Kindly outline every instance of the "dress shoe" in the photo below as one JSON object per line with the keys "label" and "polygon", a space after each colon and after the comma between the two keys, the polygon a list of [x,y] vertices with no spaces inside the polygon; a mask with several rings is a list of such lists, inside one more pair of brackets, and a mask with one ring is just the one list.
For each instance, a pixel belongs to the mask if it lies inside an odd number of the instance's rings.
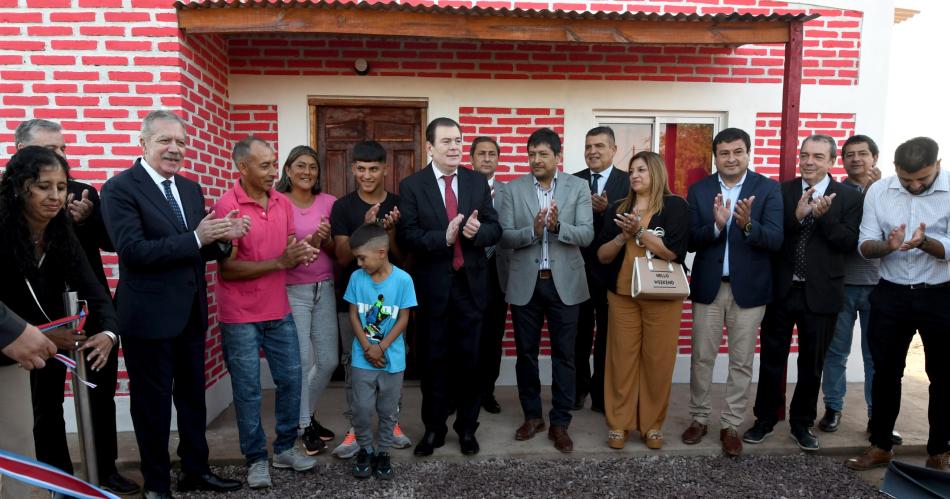
{"label": "dress shoe", "polygon": [[552,425],[548,432],[548,438],[554,442],[554,447],[559,451],[563,453],[569,453],[573,451],[573,443],[567,431],[567,428],[563,426],[556,426]]}
{"label": "dress shoe", "polygon": [[100,487],[117,495],[133,495],[141,492],[141,487],[135,483],[123,476],[116,471],[100,483]]}
{"label": "dress shoe", "polygon": [[183,473],[179,476],[177,488],[178,492],[199,491],[227,492],[234,491],[240,489],[242,485],[240,481],[222,478],[210,472],[199,475],[192,475]]}
{"label": "dress shoe", "polygon": [[926,462],[925,467],[933,469],[943,471],[950,471],[950,452],[945,452],[943,453],[929,456]]}
{"label": "dress shoe", "polygon": [[169,492],[161,492],[145,490],[143,494],[143,499],[173,499],[174,496]]}
{"label": "dress shoe", "polygon": [[812,432],[810,428],[802,425],[793,425],[791,427],[790,436],[803,451],[815,451],[819,450],[819,443],[817,437]]}
{"label": "dress shoe", "polygon": [[479,444],[474,434],[468,433],[459,436],[459,442],[462,455],[473,455],[477,454],[480,450]]}
{"label": "dress shoe", "polygon": [[824,432],[835,432],[839,428],[841,420],[841,412],[826,408],[826,412],[818,424],[819,429]]}
{"label": "dress shoe", "polygon": [[698,421],[693,420],[689,426],[682,435],[681,439],[686,444],[692,445],[701,442],[703,436],[707,435],[708,429],[706,424],[699,423]]}
{"label": "dress shoe", "polygon": [[720,437],[722,449],[727,456],[734,457],[739,457],[742,453],[743,447],[742,442],[735,428],[722,428],[720,431]]}
{"label": "dress shoe", "polygon": [[501,406],[493,395],[488,395],[481,398],[482,399],[481,405],[487,412],[493,414],[497,414],[501,412]]}
{"label": "dress shoe", "polygon": [[849,468],[854,470],[861,471],[886,466],[893,459],[894,455],[893,451],[886,451],[875,446],[870,446],[860,455],[856,457],[848,459],[845,464]]}
{"label": "dress shoe", "polygon": [[532,438],[539,432],[545,429],[545,423],[543,419],[528,419],[515,431],[515,439],[521,441],[527,440]]}
{"label": "dress shoe", "polygon": [[435,448],[443,447],[445,441],[444,439],[444,435],[438,435],[434,432],[430,431],[426,431],[423,437],[414,449],[414,455],[419,456],[428,456],[432,454]]}
{"label": "dress shoe", "polygon": [[[896,430],[892,430],[891,438],[890,439],[892,444],[898,446],[903,444],[903,438]],[[869,420],[867,424],[866,432],[869,436],[871,432],[871,420]]]}
{"label": "dress shoe", "polygon": [[585,394],[576,394],[574,403],[571,410],[582,410],[585,406],[587,395]]}
{"label": "dress shoe", "polygon": [[743,441],[748,443],[755,444],[761,443],[766,438],[772,434],[774,425],[763,420],[757,419],[752,427],[743,434]]}

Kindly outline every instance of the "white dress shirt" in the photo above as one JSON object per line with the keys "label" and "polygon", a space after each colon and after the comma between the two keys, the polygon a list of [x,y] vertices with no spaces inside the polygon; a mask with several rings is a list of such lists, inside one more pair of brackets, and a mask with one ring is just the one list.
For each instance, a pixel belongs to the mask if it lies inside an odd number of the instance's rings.
{"label": "white dress shirt", "polygon": [[[148,164],[143,156],[140,161],[145,170],[156,185],[162,197],[165,198],[163,181],[167,180],[171,181],[170,188],[173,197],[178,204],[181,214],[186,226],[188,226],[187,217],[184,210],[179,191],[178,192],[175,176],[173,175],[167,179],[159,174],[155,169]],[[203,246],[198,236],[196,230],[193,232],[199,248]]]}
{"label": "white dress shirt", "polygon": [[[556,188],[557,178],[557,170],[551,182],[549,189],[545,190],[540,184],[536,177],[533,179],[539,204],[539,209],[550,208]],[[545,223],[542,233],[542,257],[539,266],[539,270],[550,270],[549,255],[549,232]]]}
{"label": "white dress shirt", "polygon": [[884,241],[895,227],[905,223],[905,241],[910,239],[922,222],[926,225],[925,234],[927,238],[944,245],[945,259],[939,259],[917,247],[908,251],[895,251],[881,258],[881,278],[897,284],[908,285],[924,283],[939,284],[950,281],[950,264],[947,259],[950,254],[950,177],[941,170],[928,190],[918,195],[911,194],[900,183],[898,177],[893,176],[877,181],[869,187],[865,196],[863,216],[860,228],[859,247],[866,241]]}
{"label": "white dress shirt", "polygon": [[[432,165],[432,169],[434,173],[443,203],[445,203],[445,183],[443,179],[446,176],[433,161]],[[456,196],[457,204],[458,202],[458,174],[457,169],[450,175],[455,175],[452,179],[452,189]]]}

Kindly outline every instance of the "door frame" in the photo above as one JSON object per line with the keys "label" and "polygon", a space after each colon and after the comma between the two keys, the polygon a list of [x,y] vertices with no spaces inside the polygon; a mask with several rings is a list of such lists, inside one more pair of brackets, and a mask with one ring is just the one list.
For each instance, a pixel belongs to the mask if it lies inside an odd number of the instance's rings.
{"label": "door frame", "polygon": [[[372,97],[363,97],[359,98],[349,97],[315,96],[308,96],[308,119],[309,129],[308,133],[310,146],[315,150],[319,150],[317,140],[317,108],[321,106],[330,107],[352,106],[357,107],[392,107],[415,108],[420,109],[420,114],[422,126],[420,126],[420,143],[425,145],[425,129],[428,124],[428,98],[423,97],[415,98],[408,97],[402,98]],[[423,152],[425,156],[425,148]]]}

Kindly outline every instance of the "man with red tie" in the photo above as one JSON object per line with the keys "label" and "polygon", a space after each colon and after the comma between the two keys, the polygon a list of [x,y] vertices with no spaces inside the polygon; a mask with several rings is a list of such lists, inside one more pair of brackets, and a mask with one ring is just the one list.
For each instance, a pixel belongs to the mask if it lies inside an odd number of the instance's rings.
{"label": "man with red tie", "polygon": [[454,429],[458,435],[462,454],[477,454],[479,447],[475,435],[480,404],[477,376],[469,375],[477,370],[484,299],[488,286],[486,248],[498,242],[502,233],[485,176],[468,169],[459,168],[463,149],[461,129],[457,122],[448,118],[437,118],[426,127],[426,150],[432,161],[427,167],[403,180],[400,185],[399,210],[401,214],[397,234],[401,247],[415,256],[411,273],[418,292],[418,341],[422,370],[422,416],[426,432],[414,451],[417,456],[427,456],[444,444],[449,404],[454,402],[457,412]]}

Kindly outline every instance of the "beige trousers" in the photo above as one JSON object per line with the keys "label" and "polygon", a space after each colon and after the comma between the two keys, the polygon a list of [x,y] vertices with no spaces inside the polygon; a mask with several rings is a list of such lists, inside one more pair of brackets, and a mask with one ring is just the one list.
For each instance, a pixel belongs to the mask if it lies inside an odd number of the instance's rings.
{"label": "beige trousers", "polygon": [[683,300],[636,300],[626,295],[619,295],[608,291],[608,329],[605,366],[605,383],[604,392],[605,414],[609,430],[635,430],[644,435],[650,430],[661,430],[667,415],[678,341]]}
{"label": "beige trousers", "polygon": [[714,301],[710,304],[693,303],[693,320],[689,411],[693,420],[703,424],[708,424],[711,412],[711,398],[710,393],[713,370],[723,337],[723,326],[726,326],[728,342],[728,376],[725,391],[724,406],[720,418],[721,428],[738,428],[743,422],[749,397],[748,392],[752,378],[755,347],[758,328],[765,312],[765,306],[742,308],[736,304],[729,283],[722,283]]}
{"label": "beige trousers", "polygon": [[[35,453],[33,435],[33,416],[29,373],[15,365],[0,367],[0,449],[34,459]],[[0,498],[7,499],[30,498],[31,494],[40,490],[4,475],[0,484]]]}

